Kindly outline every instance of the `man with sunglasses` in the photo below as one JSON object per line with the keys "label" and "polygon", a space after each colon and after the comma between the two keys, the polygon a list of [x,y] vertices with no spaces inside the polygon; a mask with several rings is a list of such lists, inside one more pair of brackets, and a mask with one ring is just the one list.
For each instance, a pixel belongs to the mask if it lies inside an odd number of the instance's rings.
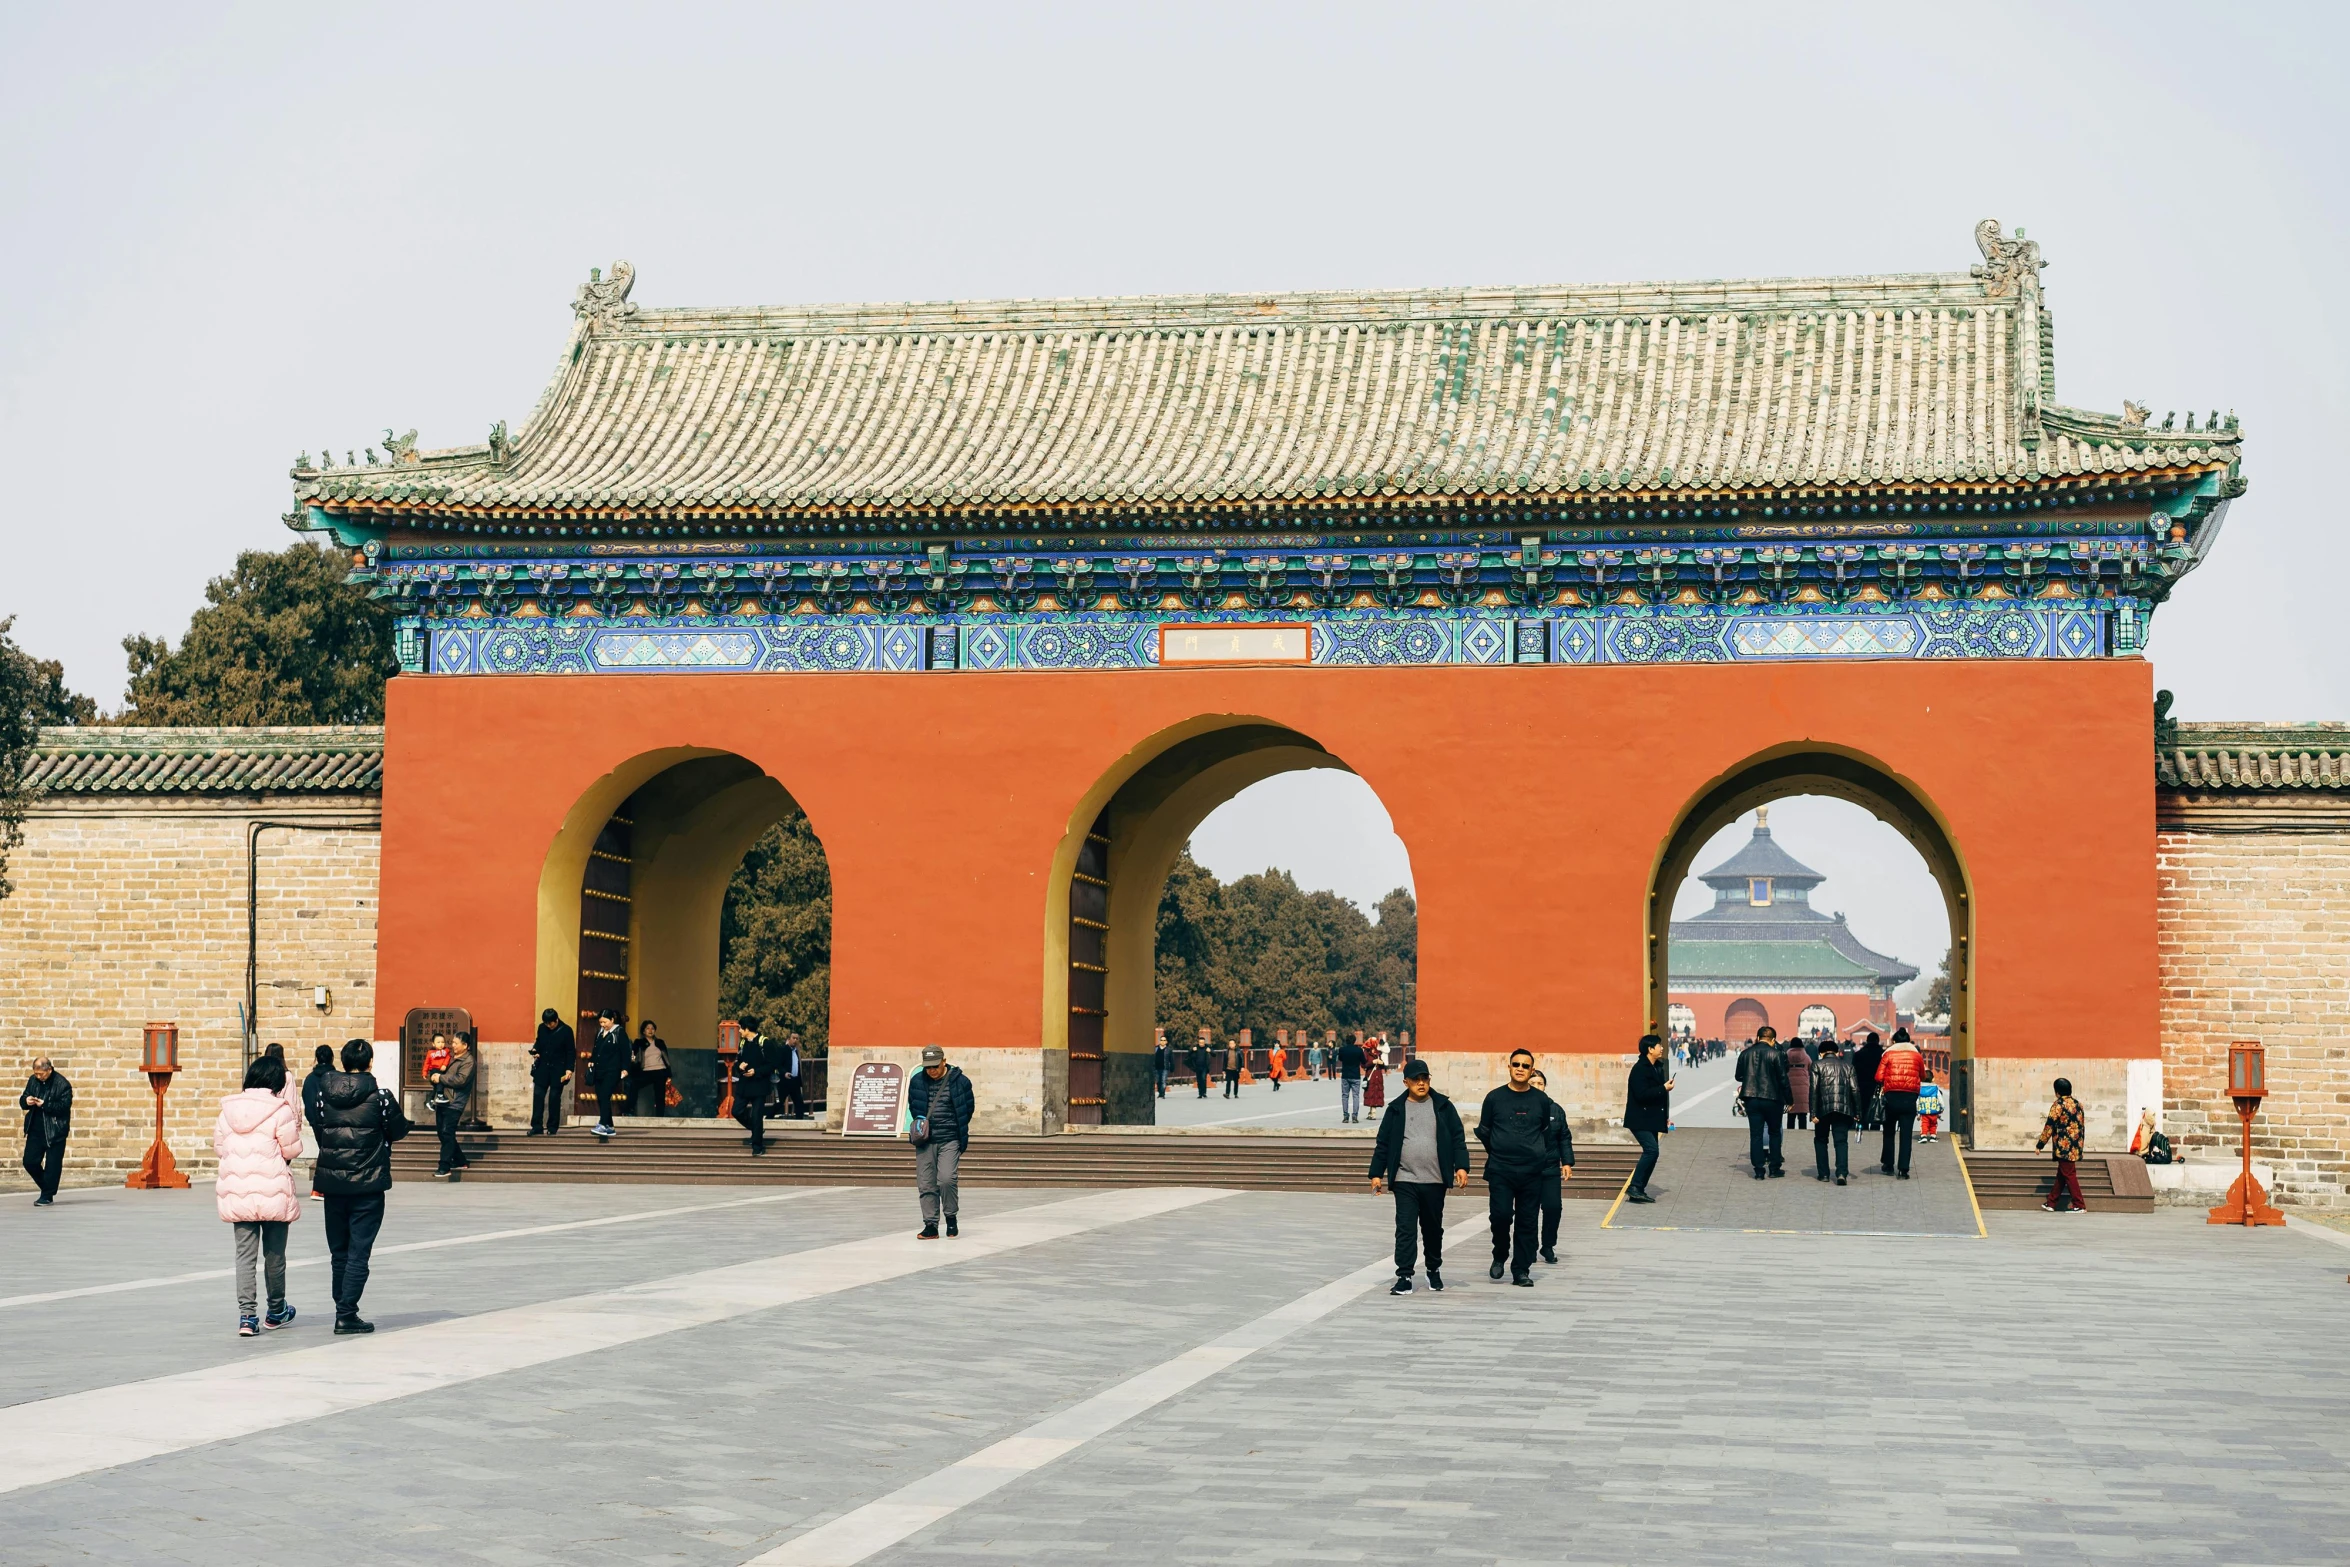
{"label": "man with sunglasses", "polygon": [[1484,1178],[1488,1185],[1494,1256],[1489,1277],[1500,1280],[1507,1265],[1513,1286],[1531,1287],[1544,1179],[1558,1145],[1552,1122],[1557,1106],[1531,1085],[1536,1063],[1531,1052],[1522,1048],[1512,1051],[1508,1060],[1509,1081],[1486,1096],[1474,1135],[1486,1151]]}

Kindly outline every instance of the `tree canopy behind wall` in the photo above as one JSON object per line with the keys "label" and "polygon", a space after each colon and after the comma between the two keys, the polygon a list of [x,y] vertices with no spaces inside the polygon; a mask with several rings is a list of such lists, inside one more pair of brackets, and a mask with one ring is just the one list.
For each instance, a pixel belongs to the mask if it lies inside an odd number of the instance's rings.
{"label": "tree canopy behind wall", "polygon": [[1415,901],[1402,887],[1380,899],[1376,925],[1354,903],[1328,891],[1302,892],[1289,872],[1275,869],[1223,883],[1184,850],[1170,873],[1157,915],[1157,1021],[1173,1046],[1187,1046],[1205,1026],[1219,1042],[1250,1028],[1258,1045],[1269,1044],[1276,1029],[1396,1031],[1413,1028],[1417,950]]}
{"label": "tree canopy behind wall", "polygon": [[212,580],[176,649],[163,639],[136,635],[124,639],[130,675],[125,723],[168,726],[361,724],[382,722],[385,684],[396,670],[391,607],[347,582],[344,554],[303,541],[280,552],[242,551],[231,574]]}
{"label": "tree canopy behind wall", "polygon": [[24,783],[25,771],[37,732],[43,726],[92,723],[98,717],[94,702],[66,688],[61,662],[37,660],[17,647],[9,635],[13,617],[0,619],[0,899],[12,890],[6,874],[8,852],[19,843],[27,793]]}

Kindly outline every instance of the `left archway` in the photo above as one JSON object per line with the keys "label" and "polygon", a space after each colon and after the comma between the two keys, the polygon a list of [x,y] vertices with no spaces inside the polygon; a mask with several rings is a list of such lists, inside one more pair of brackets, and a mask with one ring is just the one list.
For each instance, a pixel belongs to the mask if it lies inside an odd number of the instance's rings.
{"label": "left archway", "polygon": [[751,760],[731,752],[681,747],[642,753],[595,780],[568,812],[543,862],[538,891],[535,1004],[572,1020],[584,1049],[594,1030],[589,1014],[611,1005],[629,1022],[654,1018],[668,1044],[685,1114],[710,1114],[715,1104],[720,929],[726,891],[735,869],[762,834],[800,809],[785,787]]}

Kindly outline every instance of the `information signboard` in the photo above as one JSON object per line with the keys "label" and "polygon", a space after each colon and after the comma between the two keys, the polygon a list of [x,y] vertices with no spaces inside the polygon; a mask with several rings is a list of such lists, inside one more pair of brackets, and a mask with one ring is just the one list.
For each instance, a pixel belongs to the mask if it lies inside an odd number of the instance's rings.
{"label": "information signboard", "polygon": [[904,1067],[896,1062],[865,1062],[856,1065],[846,1090],[841,1135],[896,1136],[900,1130],[906,1087]]}

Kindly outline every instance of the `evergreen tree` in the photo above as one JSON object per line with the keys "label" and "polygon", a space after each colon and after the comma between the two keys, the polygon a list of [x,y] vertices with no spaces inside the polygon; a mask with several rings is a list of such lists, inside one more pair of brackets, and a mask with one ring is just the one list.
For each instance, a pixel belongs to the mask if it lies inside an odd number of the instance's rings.
{"label": "evergreen tree", "polygon": [[1930,981],[1919,1010],[1926,1015],[1947,1017],[1951,1012],[1951,981],[1949,955],[1946,950],[1936,973]]}
{"label": "evergreen tree", "polygon": [[303,541],[280,552],[242,551],[233,572],[206,585],[207,606],[196,611],[176,650],[163,640],[134,634],[123,641],[131,673],[125,722],[166,726],[358,724],[382,722],[385,684],[396,670],[391,608],[345,580],[348,565],[341,552]]}
{"label": "evergreen tree", "polygon": [[98,717],[95,702],[66,688],[61,662],[36,660],[16,646],[8,634],[14,622],[13,617],[0,619],[0,900],[13,890],[6,874],[8,853],[21,841],[22,819],[30,794],[23,781],[38,730],[44,726],[93,723]]}
{"label": "evergreen tree", "polygon": [[826,857],[804,814],[796,812],[758,838],[733,875],[722,908],[720,940],[720,1007],[722,1017],[759,1017],[768,1035],[797,1032],[809,1053],[821,1055],[828,1041],[832,894]]}

